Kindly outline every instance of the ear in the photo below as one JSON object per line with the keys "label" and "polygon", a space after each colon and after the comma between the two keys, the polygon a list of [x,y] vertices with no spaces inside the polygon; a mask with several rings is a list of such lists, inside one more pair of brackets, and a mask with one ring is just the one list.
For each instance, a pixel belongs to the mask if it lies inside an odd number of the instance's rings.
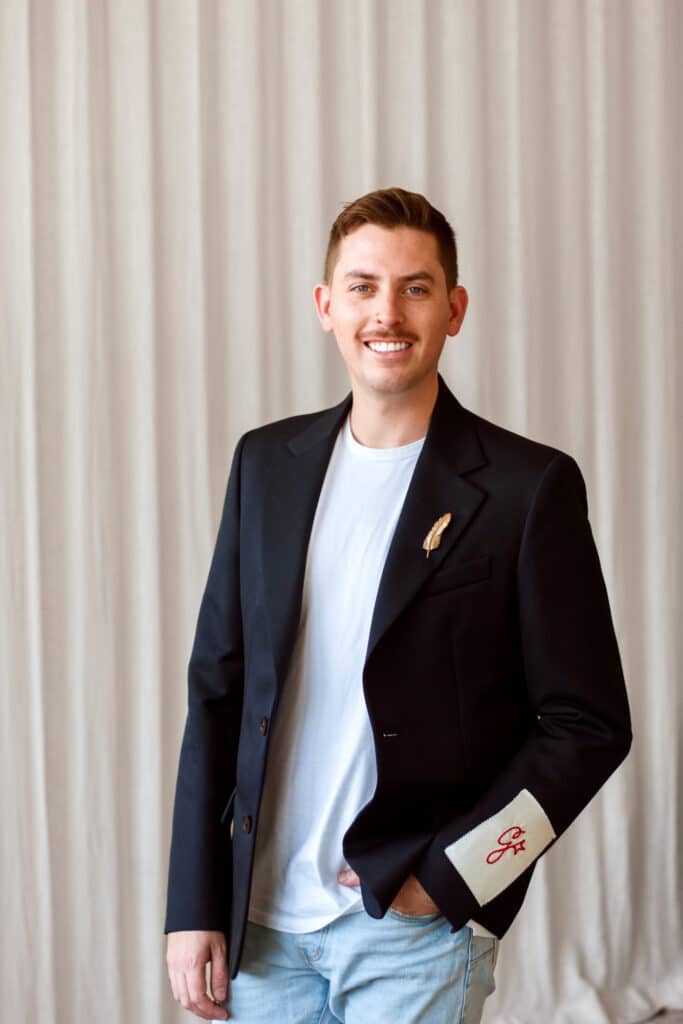
{"label": "ear", "polygon": [[323,328],[327,332],[333,331],[333,326],[329,315],[330,297],[331,299],[330,289],[326,284],[321,283],[315,286],[313,294],[315,304],[318,317]]}
{"label": "ear", "polygon": [[465,288],[461,286],[456,286],[449,292],[449,302],[451,313],[447,334],[451,336],[457,335],[462,325],[468,305],[468,294]]}

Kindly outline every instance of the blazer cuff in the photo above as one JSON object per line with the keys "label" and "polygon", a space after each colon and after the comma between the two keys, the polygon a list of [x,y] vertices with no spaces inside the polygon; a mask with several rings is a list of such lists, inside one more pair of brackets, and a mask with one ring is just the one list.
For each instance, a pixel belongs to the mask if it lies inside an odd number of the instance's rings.
{"label": "blazer cuff", "polygon": [[435,837],[414,873],[427,892],[449,920],[460,928],[463,915],[466,921],[477,916],[477,910],[489,903],[520,878],[557,836],[543,807],[528,789],[524,788],[507,805],[453,840],[448,840],[445,829]]}

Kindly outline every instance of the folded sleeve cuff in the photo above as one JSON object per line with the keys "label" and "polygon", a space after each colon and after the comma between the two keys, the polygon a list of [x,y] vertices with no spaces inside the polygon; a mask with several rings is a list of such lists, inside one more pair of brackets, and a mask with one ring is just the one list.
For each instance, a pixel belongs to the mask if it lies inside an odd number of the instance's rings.
{"label": "folded sleeve cuff", "polygon": [[444,854],[465,882],[480,906],[484,906],[512,883],[532,864],[555,837],[555,832],[547,815],[538,800],[526,789],[522,789],[517,796],[498,812],[444,848]]}

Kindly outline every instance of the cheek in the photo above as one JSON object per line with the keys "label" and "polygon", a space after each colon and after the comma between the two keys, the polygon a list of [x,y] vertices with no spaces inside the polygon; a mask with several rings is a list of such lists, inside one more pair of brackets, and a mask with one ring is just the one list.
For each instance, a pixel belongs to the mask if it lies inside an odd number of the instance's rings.
{"label": "cheek", "polygon": [[334,330],[342,337],[353,338],[365,323],[366,318],[362,317],[358,312],[353,309],[345,309],[343,310],[338,310],[334,320]]}

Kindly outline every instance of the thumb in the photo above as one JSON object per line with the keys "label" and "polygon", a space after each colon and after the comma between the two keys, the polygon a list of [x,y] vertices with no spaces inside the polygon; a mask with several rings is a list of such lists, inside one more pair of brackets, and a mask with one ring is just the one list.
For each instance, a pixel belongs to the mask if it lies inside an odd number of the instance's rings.
{"label": "thumb", "polygon": [[212,945],[211,954],[211,989],[213,997],[217,1001],[224,1001],[227,995],[228,975],[226,955],[226,947],[222,944]]}

